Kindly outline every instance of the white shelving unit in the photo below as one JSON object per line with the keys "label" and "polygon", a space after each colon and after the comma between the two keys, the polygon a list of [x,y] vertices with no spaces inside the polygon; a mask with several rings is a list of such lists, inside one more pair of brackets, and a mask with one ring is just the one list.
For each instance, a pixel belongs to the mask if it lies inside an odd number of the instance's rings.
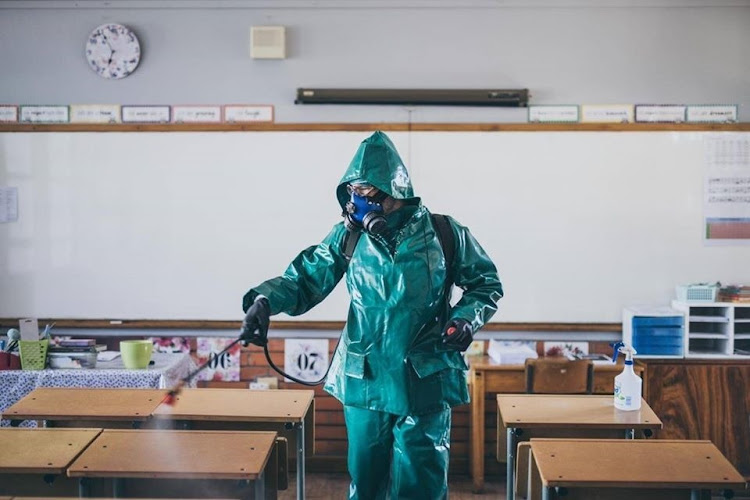
{"label": "white shelving unit", "polygon": [[750,303],[718,302],[689,302],[673,301],[671,306],[685,314],[685,328],[684,357],[689,358],[720,358],[735,355],[750,357]]}

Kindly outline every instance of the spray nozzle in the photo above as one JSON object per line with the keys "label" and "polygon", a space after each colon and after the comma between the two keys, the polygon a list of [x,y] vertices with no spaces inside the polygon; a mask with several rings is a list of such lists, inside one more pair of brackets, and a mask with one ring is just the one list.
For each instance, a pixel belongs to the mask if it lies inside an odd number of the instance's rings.
{"label": "spray nozzle", "polygon": [[633,356],[638,353],[634,348],[622,342],[616,342],[610,344],[614,349],[612,359],[614,364],[615,362],[616,364],[619,353],[624,353],[626,357],[625,364],[633,364]]}

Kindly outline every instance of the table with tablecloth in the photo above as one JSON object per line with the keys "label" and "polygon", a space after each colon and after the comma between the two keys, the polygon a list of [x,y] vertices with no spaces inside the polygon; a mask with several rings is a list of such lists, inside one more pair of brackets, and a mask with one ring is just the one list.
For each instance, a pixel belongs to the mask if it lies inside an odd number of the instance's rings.
{"label": "table with tablecloth", "polygon": [[[0,414],[37,387],[78,387],[101,388],[140,388],[161,389],[170,388],[197,367],[191,356],[186,353],[154,353],[152,357],[154,364],[145,369],[136,370],[125,369],[120,358],[106,362],[98,361],[95,369],[55,369],[33,370],[0,370]],[[10,426],[9,421],[4,419],[0,421],[0,426]],[[33,425],[33,422],[24,422],[25,425]]]}

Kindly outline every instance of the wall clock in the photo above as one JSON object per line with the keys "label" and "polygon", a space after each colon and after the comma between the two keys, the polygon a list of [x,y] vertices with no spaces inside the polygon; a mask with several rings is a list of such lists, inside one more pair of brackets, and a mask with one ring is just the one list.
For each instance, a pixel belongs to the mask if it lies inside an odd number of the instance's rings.
{"label": "wall clock", "polygon": [[128,28],[120,24],[108,23],[100,26],[92,31],[86,42],[85,53],[90,68],[103,78],[112,79],[121,79],[131,74],[139,64],[141,54],[139,41],[135,34]]}

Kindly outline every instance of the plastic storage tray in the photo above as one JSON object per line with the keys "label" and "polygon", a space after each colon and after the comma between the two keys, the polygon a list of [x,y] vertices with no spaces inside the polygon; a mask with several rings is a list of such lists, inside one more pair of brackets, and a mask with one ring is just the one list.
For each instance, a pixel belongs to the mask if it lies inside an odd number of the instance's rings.
{"label": "plastic storage tray", "polygon": [[684,344],[684,318],[680,316],[661,316],[657,317],[641,316],[634,316],[632,320],[632,344],[638,355],[661,356],[682,356]]}

